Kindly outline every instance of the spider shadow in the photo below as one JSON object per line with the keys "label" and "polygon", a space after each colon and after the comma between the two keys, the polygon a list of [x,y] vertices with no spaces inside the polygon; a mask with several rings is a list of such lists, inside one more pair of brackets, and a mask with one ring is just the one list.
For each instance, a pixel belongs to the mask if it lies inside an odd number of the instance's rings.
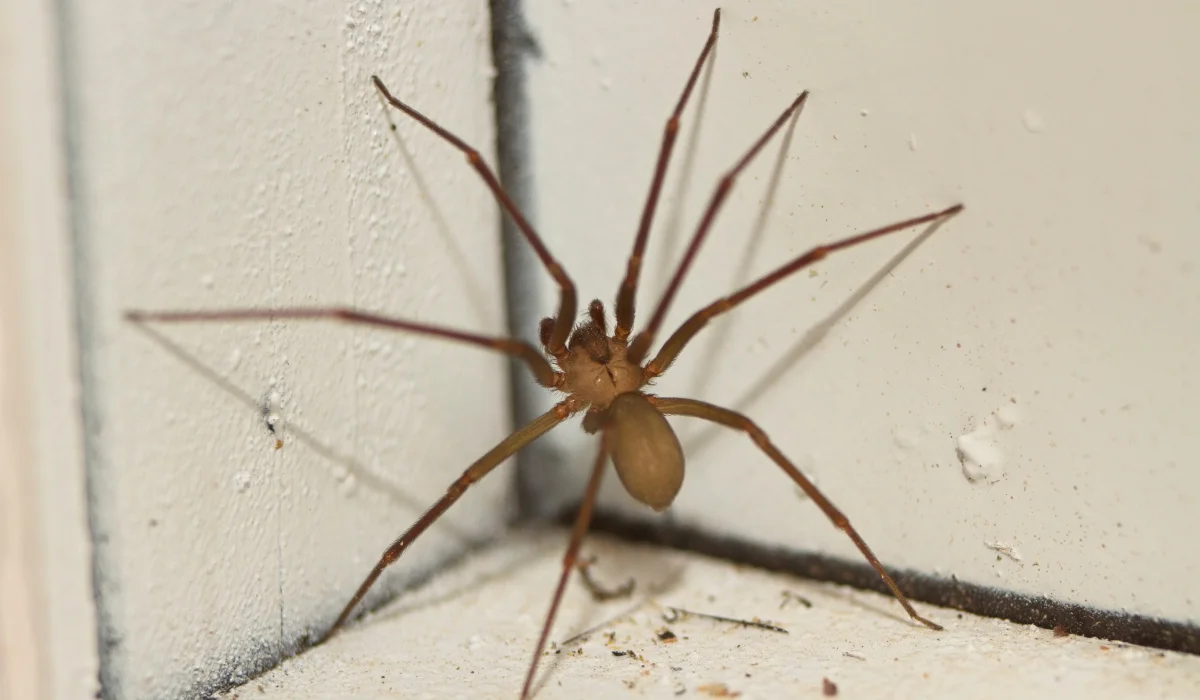
{"label": "spider shadow", "polygon": [[[535,526],[530,542],[520,546],[523,551],[510,555],[502,548],[489,548],[462,555],[416,581],[408,584],[400,591],[389,591],[382,596],[388,601],[406,590],[410,592],[406,600],[389,604],[385,602],[386,610],[371,614],[372,624],[392,621],[421,610],[452,602],[473,591],[510,580],[520,572],[562,550],[570,536],[562,528],[544,529]],[[619,543],[606,542],[597,547],[584,546],[585,550],[599,551],[603,556],[602,562],[595,565],[614,571],[631,572],[633,578],[642,584],[631,595],[637,600],[622,607],[623,612],[572,636],[564,645],[580,640],[643,607],[659,596],[671,591],[682,581],[685,564],[673,563],[664,566],[662,553],[651,550],[632,550]],[[612,603],[601,602],[590,596],[587,604],[580,607],[576,620],[593,617],[597,609],[609,607]],[[459,572],[467,556],[478,560],[469,576],[460,577]],[[436,589],[425,585],[436,575],[441,585]],[[518,530],[514,535],[518,540],[522,537]]]}
{"label": "spider shadow", "polygon": [[451,232],[451,228],[442,208],[438,203],[407,146],[393,117],[393,109],[376,89],[376,95],[379,101],[393,141],[422,200],[433,219],[434,229],[455,268],[459,271],[458,280],[465,290],[469,305],[478,321],[485,323],[492,316],[489,312],[488,294],[477,283],[462,249]]}
{"label": "spider shadow", "polygon": [[[950,219],[942,218],[929,224],[862,284],[833,311],[808,329],[786,353],[762,374],[753,384],[727,407],[744,414],[756,402],[780,385],[779,377],[783,376],[808,355],[827,338],[833,328],[859,304],[873,290],[942,226]],[[695,454],[708,447],[717,436],[728,431],[720,426],[703,425],[685,441],[685,451]]]}
{"label": "spider shadow", "polygon": [[[917,629],[928,629],[905,614],[899,613],[880,602],[863,600],[856,594],[862,591],[851,590],[845,592],[841,600],[874,616],[884,618],[910,626]],[[894,599],[889,598],[888,602],[898,605]]]}
{"label": "spider shadow", "polygon": [[[747,242],[742,248],[742,254],[733,276],[733,289],[741,288],[749,281],[751,264],[760,247],[764,233],[776,200],[776,196],[796,128],[804,110],[802,106],[792,116],[782,138],[763,197],[762,204],[751,227]],[[733,315],[717,318],[708,341],[706,350],[701,356],[698,379],[692,389],[692,396],[704,396],[715,373],[715,365],[729,340],[734,334],[733,329],[739,317]]]}
{"label": "spider shadow", "polygon": [[[714,46],[703,71],[694,107],[695,115],[690,124],[688,139],[681,153],[682,159],[679,164],[679,176],[675,183],[661,232],[658,255],[659,265],[655,277],[663,282],[660,287],[665,285],[674,266],[677,262],[675,253],[679,247],[683,215],[686,209],[686,201],[691,189],[692,177],[695,170],[694,164],[707,107],[713,72],[720,46],[719,40]],[[655,289],[655,297],[660,299],[665,289]]]}
{"label": "spider shadow", "polygon": [[[622,542],[605,542],[597,548],[604,557],[597,565],[603,564],[606,568],[630,573],[637,586],[630,596],[632,600],[622,605],[600,622],[584,628],[557,644],[559,651],[584,644],[595,634],[617,624],[646,607],[658,604],[657,599],[675,590],[684,580],[687,565],[684,557],[673,558],[668,553],[666,565],[664,565],[664,552],[655,549],[633,548]],[[536,696],[562,663],[565,655],[554,652],[547,657],[539,668],[540,679],[533,686],[532,695]],[[599,609],[612,609],[615,603],[598,601],[589,595],[588,603],[580,608],[573,627],[577,628],[580,621],[592,618]]]}
{"label": "spider shadow", "polygon": [[[473,591],[509,579],[560,548],[558,537],[536,537],[536,541],[523,546],[524,550],[513,556],[504,556],[497,562],[486,561],[477,565],[478,570],[461,581],[452,581],[468,557],[476,558],[501,557],[501,551],[497,548],[486,547],[472,552],[465,552],[396,591],[385,585],[386,591],[380,595],[382,606],[387,609],[370,613],[372,622],[388,622],[403,617],[417,611],[453,601]],[[427,584],[436,576],[440,583],[452,580],[443,588],[434,589]],[[408,594],[407,600],[395,601],[396,596]]]}
{"label": "spider shadow", "polygon": [[[418,513],[426,509],[429,504],[406,492],[387,480],[374,473],[352,457],[342,454],[311,433],[281,418],[273,427],[275,431],[285,431],[325,460],[341,467],[365,487],[384,496],[393,503]],[[142,321],[129,321],[143,334],[184,365],[257,413],[261,412],[262,407],[257,399],[234,384],[177,343]],[[477,540],[450,522],[438,523],[444,531],[463,542],[475,544]]]}

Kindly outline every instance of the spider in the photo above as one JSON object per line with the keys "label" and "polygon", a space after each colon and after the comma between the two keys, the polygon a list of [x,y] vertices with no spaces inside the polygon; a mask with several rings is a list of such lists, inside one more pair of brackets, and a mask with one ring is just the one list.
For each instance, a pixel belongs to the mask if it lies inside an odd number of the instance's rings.
{"label": "spider", "polygon": [[936,631],[943,628],[918,614],[851,523],[748,417],[730,409],[694,399],[661,397],[643,391],[654,380],[665,373],[691,340],[710,321],[780,281],[837,251],[919,225],[937,225],[964,209],[961,204],[815,247],[743,288],[695,312],[649,356],[671,304],[736,179],[783,125],[801,111],[810,93],[804,91],[785,108],[718,183],[688,245],[648,323],[634,335],[635,301],[645,248],[683,113],[701,70],[718,40],[720,9],[714,12],[711,30],[664,129],[657,160],[624,277],[615,301],[615,322],[610,331],[603,302],[592,300],[583,321],[576,326],[577,298],[575,285],[504,189],[479,152],[440,125],[392,95],[380,78],[372,76],[373,84],[388,104],[421,124],[462,153],[530,245],[560,290],[556,315],[542,319],[539,329],[540,350],[529,343],[379,315],[349,308],[311,307],[193,311],[128,311],[129,321],[184,322],[283,319],[322,319],[370,325],[464,343],[512,356],[525,364],[542,387],[566,395],[555,406],[508,436],[467,468],[440,499],[387,548],[321,641],[341,630],[378,577],[471,487],[506,459],[573,416],[583,412],[582,428],[599,436],[599,446],[562,563],[562,569],[524,681],[520,697],[527,698],[571,571],[581,565],[578,558],[608,459],[630,496],[658,512],[671,506],[685,478],[682,447],[665,416],[696,417],[743,432],[802,489],[836,526],[847,534],[912,619]]}

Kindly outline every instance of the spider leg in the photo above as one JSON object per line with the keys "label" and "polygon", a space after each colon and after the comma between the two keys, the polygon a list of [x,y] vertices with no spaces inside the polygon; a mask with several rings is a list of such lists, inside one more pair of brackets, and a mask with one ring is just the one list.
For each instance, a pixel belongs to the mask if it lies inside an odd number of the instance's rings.
{"label": "spider leg", "polygon": [[617,320],[613,338],[622,341],[627,339],[634,323],[637,291],[642,260],[667,169],[678,133],[680,118],[698,78],[701,68],[710,54],[717,40],[720,20],[720,8],[714,11],[711,31],[687,81],[673,112],[666,123],[652,180],[640,220],[633,249],[628,259],[626,274],[619,288],[615,312]]}
{"label": "spider leg", "polygon": [[177,323],[182,322],[239,321],[282,319],[327,320],[383,327],[394,330],[410,332],[475,345],[506,354],[524,362],[531,370],[540,385],[554,389],[562,384],[562,375],[555,371],[539,351],[527,343],[507,338],[485,336],[463,331],[343,308],[292,307],[275,309],[232,309],[205,311],[177,311],[171,312],[129,311],[124,315],[130,321],[140,323],[148,321]]}
{"label": "spider leg", "polygon": [[777,282],[823,259],[830,253],[902,230],[927,223],[934,227],[939,226],[950,217],[962,211],[964,205],[958,204],[944,210],[903,221],[813,248],[796,258],[731,295],[718,300],[698,311],[685,321],[668,339],[655,357],[644,369],[646,380],[659,376],[671,365],[688,342],[713,318],[728,311]]}
{"label": "spider leg", "polygon": [[565,400],[507,437],[469,467],[448,489],[446,493],[407,530],[387,548],[375,566],[364,580],[327,633],[318,643],[326,641],[342,627],[356,607],[383,571],[400,557],[410,544],[414,541],[445,513],[470,487],[506,459],[564,421],[573,412]]}
{"label": "spider leg", "polygon": [[897,600],[912,619],[934,630],[943,630],[941,626],[919,615],[867,544],[851,524],[847,517],[807,478],[782,453],[770,440],[765,432],[746,416],[740,413],[698,400],[682,398],[650,398],[651,402],[664,414],[696,417],[726,426],[746,433],[762,451],[776,463],[806,494],[825,514],[835,526],[848,536],[878,574]]}
{"label": "spider leg", "polygon": [[546,269],[560,289],[560,302],[548,351],[556,357],[565,354],[565,344],[572,329],[577,307],[577,293],[573,282],[557,260],[552,256],[542,240],[511,198],[503,189],[494,173],[484,160],[479,152],[455,135],[394,96],[377,76],[372,76],[373,83],[387,102],[428,129],[463,153],[471,166],[477,172],[501,207],[510,217],[532,247]]}
{"label": "spider leg", "polygon": [[563,559],[562,571],[527,673],[520,697],[524,700],[529,697],[538,665],[560,605],[570,573],[576,566],[580,549],[589,527],[596,498],[602,478],[608,455],[607,436],[602,432],[600,445],[589,481],[577,515],[569,543]]}
{"label": "spider leg", "polygon": [[633,340],[629,347],[628,356],[632,361],[640,363],[649,349],[684,278],[726,199],[731,191],[738,175],[748,166],[767,143],[793,115],[797,115],[807,100],[808,91],[804,91],[791,103],[759,137],[736,164],[722,176],[716,187],[688,246],[648,324]]}

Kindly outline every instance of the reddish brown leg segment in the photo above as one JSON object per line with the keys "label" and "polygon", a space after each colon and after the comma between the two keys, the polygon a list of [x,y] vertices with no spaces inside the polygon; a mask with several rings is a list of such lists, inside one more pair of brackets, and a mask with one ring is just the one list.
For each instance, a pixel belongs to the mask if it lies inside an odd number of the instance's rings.
{"label": "reddish brown leg segment", "polygon": [[278,309],[234,309],[207,311],[158,312],[140,311],[128,311],[125,315],[128,320],[139,323],[148,321],[178,323],[185,322],[267,320],[276,319],[328,320],[378,326],[395,330],[411,332],[471,344],[507,354],[521,360],[530,368],[539,384],[553,389],[562,383],[561,375],[553,369],[541,353],[527,343],[507,338],[493,337],[363,312],[347,308],[282,308]]}
{"label": "reddish brown leg segment", "polygon": [[698,332],[713,318],[726,312],[777,282],[824,258],[830,253],[918,225],[929,223],[936,225],[961,211],[964,205],[959,204],[942,211],[921,216],[876,229],[814,248],[731,295],[718,300],[696,312],[672,334],[652,361],[644,369],[647,381],[662,374],[671,364],[694,335]]}
{"label": "reddish brown leg segment", "polygon": [[471,485],[477,482],[503,461],[553,428],[569,417],[570,411],[564,401],[506,438],[469,467],[449,488],[446,493],[407,530],[387,548],[376,565],[362,583],[330,629],[319,643],[323,643],[341,628],[359,603],[384,570],[398,559],[409,545],[414,541],[445,513],[466,491]]}
{"label": "reddish brown leg segment", "polygon": [[875,570],[907,613],[914,620],[934,630],[942,630],[942,627],[918,614],[866,543],[843,514],[785,457],[756,424],[743,414],[701,401],[682,398],[651,398],[652,403],[665,414],[696,417],[723,425],[746,433],[808,496],[826,515],[836,527],[846,533]]}
{"label": "reddish brown leg segment", "polygon": [[518,227],[560,289],[560,303],[549,348],[552,354],[557,355],[564,350],[565,344],[573,325],[577,304],[576,290],[572,281],[560,264],[553,258],[542,240],[501,185],[478,151],[467,144],[455,135],[392,95],[377,76],[372,76],[372,80],[384,99],[393,106],[418,122],[466,155],[468,161],[481,177],[499,204]]}
{"label": "reddish brown leg segment", "polygon": [[628,354],[631,361],[640,363],[649,349],[684,278],[735,182],[739,175],[790,117],[803,107],[809,93],[805,91],[798,96],[777,118],[741,158],[720,180],[711,197],[708,205],[683,257],[665,291],[648,324],[631,343]]}
{"label": "reddish brown leg segment", "polygon": [[678,133],[680,118],[698,78],[702,67],[717,41],[720,19],[720,8],[714,11],[711,31],[687,81],[675,108],[666,124],[651,184],[640,220],[633,249],[627,263],[627,270],[618,292],[615,312],[616,325],[613,337],[620,341],[627,340],[634,323],[637,291],[641,266],[650,228],[653,220],[666,172]]}
{"label": "reddish brown leg segment", "polygon": [[520,697],[524,700],[529,697],[536,671],[554,621],[571,572],[575,568],[579,552],[589,526],[595,501],[602,478],[608,455],[607,438],[602,432],[600,445],[590,478],[575,522],[569,544],[563,559],[562,571],[527,673]]}
{"label": "reddish brown leg segment", "polygon": [[604,314],[604,308],[602,303],[598,300],[594,300],[589,306],[588,312],[591,321],[601,332],[607,334],[606,321]]}

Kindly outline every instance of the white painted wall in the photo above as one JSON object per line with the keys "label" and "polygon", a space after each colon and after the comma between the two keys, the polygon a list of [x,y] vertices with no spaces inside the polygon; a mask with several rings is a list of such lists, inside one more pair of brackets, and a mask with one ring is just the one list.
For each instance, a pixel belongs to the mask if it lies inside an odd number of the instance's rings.
{"label": "white painted wall", "polygon": [[[79,198],[76,210],[89,377],[90,462],[107,693],[116,698],[184,696],[260,669],[307,632],[322,634],[386,545],[416,518],[468,464],[508,431],[509,413],[504,360],[475,349],[320,323],[253,323],[149,327],[175,346],[173,351],[121,317],[126,309],[199,309],[344,304],[501,335],[504,327],[495,207],[459,153],[401,117],[396,139],[368,76],[378,72],[392,89],[487,153],[494,151],[490,30],[486,3],[239,3],[212,1],[186,4],[125,0],[115,3],[68,3],[65,29]],[[460,552],[471,539],[494,535],[507,514],[510,474],[488,480],[412,550],[387,580],[395,588]],[[259,406],[280,422],[272,436]]]}
{"label": "white painted wall", "polygon": [[[885,563],[1100,607],[1200,622],[1199,567],[1193,540],[1200,485],[1194,399],[1200,387],[1200,221],[1195,188],[1200,179],[1200,106],[1192,75],[1200,53],[1188,30],[1200,20],[1196,3],[1039,2],[779,2],[728,0],[708,97],[699,94],[687,112],[640,299],[647,319],[678,246],[667,250],[672,216],[680,217],[679,240],[689,236],[716,178],[802,89],[812,89],[761,237],[751,235],[779,149],[777,140],[742,179],[670,315],[671,328],[697,308],[819,242],[965,201],[968,210],[916,248],[823,336],[822,324],[906,248],[917,232],[843,254],[753,300],[726,322],[706,329],[658,388],[662,394],[698,397],[746,410],[849,516]],[[530,74],[538,224],[587,298],[613,299],[629,251],[663,124],[709,29],[712,6],[683,1],[647,3],[527,3],[531,27],[545,57]],[[857,552],[746,438],[680,421],[690,473],[672,514],[680,523],[763,542],[857,558]],[[577,498],[592,449],[571,438],[578,483],[555,489],[561,499]],[[697,113],[705,114],[685,195],[676,195]],[[982,481],[968,481],[958,449],[996,462]],[[605,505],[642,514],[609,478]],[[988,546],[1014,547],[1018,562]],[[545,285],[545,309],[553,309],[553,288]]]}

